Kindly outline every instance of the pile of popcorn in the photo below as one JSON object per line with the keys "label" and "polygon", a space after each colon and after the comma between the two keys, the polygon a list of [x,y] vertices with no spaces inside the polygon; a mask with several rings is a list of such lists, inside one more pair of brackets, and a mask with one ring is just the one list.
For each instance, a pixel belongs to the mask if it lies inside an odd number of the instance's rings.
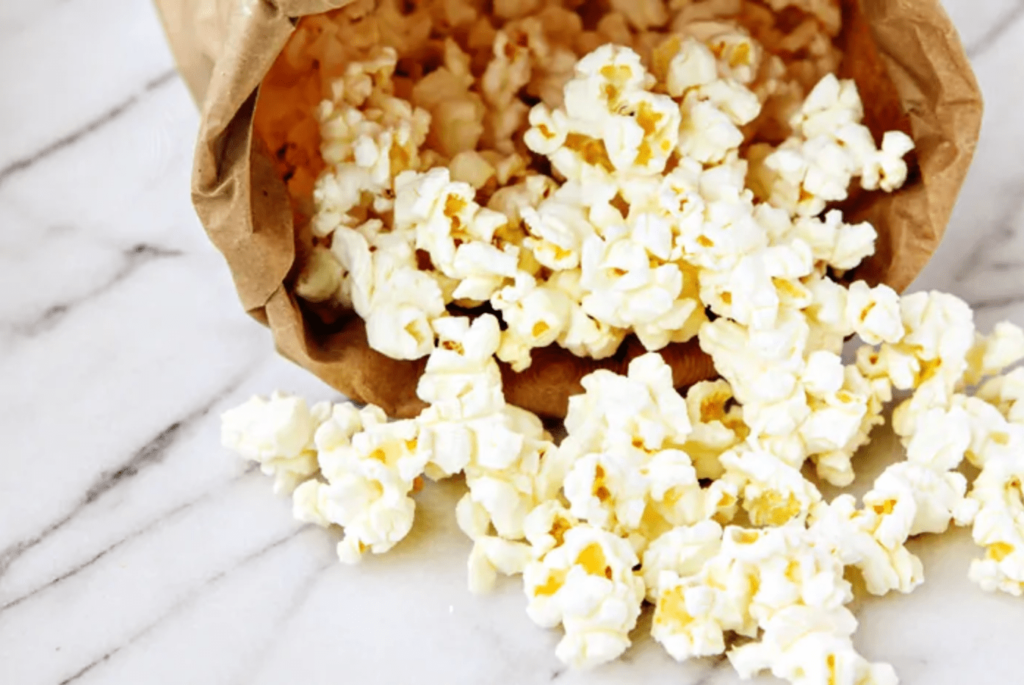
{"label": "pile of popcorn", "polygon": [[[866,189],[894,190],[907,176],[903,156],[914,146],[902,132],[888,133],[879,147],[861,121],[863,110],[855,86],[831,76],[841,58],[831,39],[839,32],[840,11],[834,0],[615,1],[599,18],[600,2],[504,0],[485,15],[471,0],[429,2],[358,1],[333,14],[310,17],[301,24],[266,85],[256,124],[280,162],[309,245],[292,288],[311,310],[329,322],[352,310],[366,322],[369,346],[395,359],[420,359],[431,353],[439,319],[464,310],[494,311],[503,325],[498,357],[519,372],[531,365],[531,350],[556,344],[578,356],[600,359],[612,356],[630,333],[652,352],[694,338],[710,316],[759,307],[745,296],[761,282],[741,275],[780,231],[814,232],[827,203],[844,199],[853,177]],[[849,269],[871,250],[874,231],[830,216],[813,246],[814,268]],[[790,257],[789,247],[773,256],[769,277],[790,281],[808,276],[809,253]]]}
{"label": "pile of popcorn", "polygon": [[[332,40],[364,41],[369,57],[348,60],[315,112],[323,167],[316,177],[290,176],[297,208],[308,184],[313,247],[294,288],[324,316],[351,308],[365,320],[371,346],[397,359],[428,358],[416,392],[427,406],[417,418],[391,422],[378,407],[307,402],[284,394],[254,399],[223,415],[223,443],[276,478],[275,490],[292,494],[296,518],[343,532],[337,555],[348,563],[392,549],[413,527],[416,494],[426,483],[463,475],[467,488],[455,510],[460,528],[474,541],[467,568],[471,591],[488,592],[502,575],[522,575],[529,617],[543,627],[563,627],[557,657],[580,669],[610,661],[625,652],[645,602],[654,607],[652,635],[678,661],[724,653],[744,679],[764,670],[799,685],[896,684],[893,667],[868,661],[854,650],[850,566],[870,593],[910,592],[924,581],[922,563],[905,545],[911,537],[968,525],[985,554],[971,564],[970,577],[985,590],[1024,593],[1024,367],[1024,330],[1008,322],[980,335],[969,306],[950,294],[897,292],[840,277],[874,253],[876,232],[870,224],[848,224],[832,204],[845,199],[853,181],[868,191],[895,192],[906,180],[911,139],[897,131],[875,139],[865,125],[857,87],[834,76],[839,9],[833,0],[622,1],[596,22],[570,2],[495,1],[493,17],[457,11],[472,4],[437,1],[403,16],[392,2],[355,3],[341,12],[362,16],[363,35],[345,35],[338,20],[320,18],[299,42],[330,56]],[[537,416],[505,402],[498,359],[524,370],[534,348],[557,344],[580,356],[608,357],[631,332],[652,352],[632,360],[625,376],[596,370],[569,403],[564,439],[556,443]],[[884,471],[861,501],[847,494],[826,502],[815,481],[845,488],[855,478],[854,457],[893,403],[891,422],[907,456]],[[721,377],[677,392],[659,348],[696,337]],[[402,65],[438,49],[435,69]],[[306,155],[297,141],[281,157]]]}

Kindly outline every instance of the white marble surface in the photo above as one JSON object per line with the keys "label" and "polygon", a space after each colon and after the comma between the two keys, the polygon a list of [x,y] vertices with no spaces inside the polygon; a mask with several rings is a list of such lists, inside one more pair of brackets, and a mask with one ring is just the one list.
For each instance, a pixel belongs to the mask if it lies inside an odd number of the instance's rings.
{"label": "white marble surface", "polygon": [[[206,240],[189,204],[188,175],[198,116],[172,64],[151,5],[140,0],[0,1],[0,360],[0,683],[6,685],[325,683],[524,683],[564,682],[737,683],[720,661],[677,666],[638,627],[636,644],[621,662],[585,676],[565,672],[552,654],[558,635],[530,624],[518,584],[510,581],[491,597],[473,597],[465,590],[464,561],[470,546],[454,525],[455,484],[432,488],[421,498],[416,532],[393,553],[352,569],[335,564],[331,535],[292,523],[288,502],[272,497],[267,480],[218,448],[218,413],[251,395],[281,388],[323,399],[332,391],[273,354],[268,333],[240,312],[223,261]],[[1019,0],[948,0],[970,50],[989,105],[978,156],[943,247],[916,287],[948,289],[975,304],[983,328],[1005,317],[1024,325],[1024,132],[1019,109],[1024,103],[1024,3]],[[972,544],[964,533],[914,543],[926,563],[927,583],[913,595],[862,602],[858,644],[870,658],[894,663],[906,684],[1020,683],[1018,628],[1024,624],[1024,600],[982,594],[965,579]]]}

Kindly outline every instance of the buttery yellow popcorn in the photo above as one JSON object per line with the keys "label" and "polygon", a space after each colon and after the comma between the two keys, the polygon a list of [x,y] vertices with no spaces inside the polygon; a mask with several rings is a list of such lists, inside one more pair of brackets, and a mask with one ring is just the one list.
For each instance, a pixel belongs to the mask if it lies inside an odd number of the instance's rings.
{"label": "buttery yellow popcorn", "polygon": [[599,528],[582,524],[564,532],[564,542],[527,566],[524,572],[524,585],[529,602],[527,612],[533,621],[544,627],[564,626],[565,634],[555,651],[559,659],[578,668],[589,668],[616,658],[631,644],[629,633],[635,625],[645,593],[643,580],[632,570],[639,560],[627,541]]}

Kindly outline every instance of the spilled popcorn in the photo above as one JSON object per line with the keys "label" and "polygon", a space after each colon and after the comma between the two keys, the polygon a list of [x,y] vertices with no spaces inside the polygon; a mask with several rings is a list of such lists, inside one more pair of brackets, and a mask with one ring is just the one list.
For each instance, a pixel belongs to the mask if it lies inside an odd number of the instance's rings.
{"label": "spilled popcorn", "polygon": [[[284,394],[254,399],[223,415],[223,444],[275,477],[275,491],[292,493],[295,518],[341,532],[337,556],[347,564],[394,548],[414,527],[417,493],[430,482],[462,475],[467,488],[455,508],[458,526],[474,543],[467,564],[470,591],[488,592],[502,576],[522,575],[528,616],[540,626],[563,630],[556,656],[576,668],[590,668],[617,658],[627,650],[645,604],[653,606],[652,636],[677,661],[724,654],[743,679],[764,671],[799,685],[888,685],[898,682],[892,666],[871,662],[854,649],[851,572],[875,595],[911,591],[924,581],[923,563],[906,547],[911,538],[968,525],[983,554],[970,566],[970,578],[985,590],[1024,594],[1024,374],[1024,331],[1009,322],[981,335],[965,302],[942,293],[899,294],[889,287],[841,278],[875,253],[876,230],[868,223],[848,223],[835,205],[857,192],[895,192],[906,182],[913,141],[900,130],[871,134],[856,84],[835,77],[840,11],[837,1],[613,1],[602,19],[584,21],[573,3],[496,2],[491,18],[462,3],[380,3],[379,40],[344,34],[327,18],[315,24],[324,43],[339,39],[353,54],[314,44],[306,47],[342,75],[311,86],[326,95],[282,140],[288,159],[319,155],[323,167],[289,177],[289,189],[315,241],[296,278],[295,291],[326,322],[350,310],[365,320],[369,346],[395,359],[426,359],[416,394],[427,406],[416,418],[390,422],[379,407],[307,402]],[[621,374],[596,370],[569,403],[564,438],[557,442],[537,416],[505,402],[500,361],[521,373],[536,349],[556,345],[582,357],[611,357],[631,334],[647,349]],[[855,477],[856,456],[894,403],[890,419],[906,457],[883,471],[860,501],[847,493],[827,501],[818,485],[849,486]],[[711,358],[720,377],[678,392],[660,349],[693,339]],[[763,29],[782,10],[803,20]]]}

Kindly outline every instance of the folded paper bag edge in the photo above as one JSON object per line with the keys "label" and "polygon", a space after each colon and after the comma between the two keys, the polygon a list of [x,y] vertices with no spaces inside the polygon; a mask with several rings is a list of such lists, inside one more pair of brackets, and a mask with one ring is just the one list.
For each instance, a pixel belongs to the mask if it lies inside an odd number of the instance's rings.
{"label": "folded paper bag edge", "polygon": [[[955,26],[940,3],[915,0],[860,0],[863,11],[875,19],[868,23],[880,56],[910,119],[912,135],[918,147],[921,177],[918,187],[879,199],[871,211],[859,219],[890,223],[893,216],[900,216],[900,223],[912,223],[930,230],[888,232],[890,262],[881,274],[877,265],[869,264],[857,273],[872,281],[882,281],[901,292],[910,286],[933,256],[944,235],[976,150],[982,123],[984,107],[981,90]],[[924,223],[919,218],[922,210],[928,218]],[[911,54],[918,56],[912,64],[907,61]],[[937,87],[939,92],[927,95]],[[928,154],[920,154],[926,146]]]}

